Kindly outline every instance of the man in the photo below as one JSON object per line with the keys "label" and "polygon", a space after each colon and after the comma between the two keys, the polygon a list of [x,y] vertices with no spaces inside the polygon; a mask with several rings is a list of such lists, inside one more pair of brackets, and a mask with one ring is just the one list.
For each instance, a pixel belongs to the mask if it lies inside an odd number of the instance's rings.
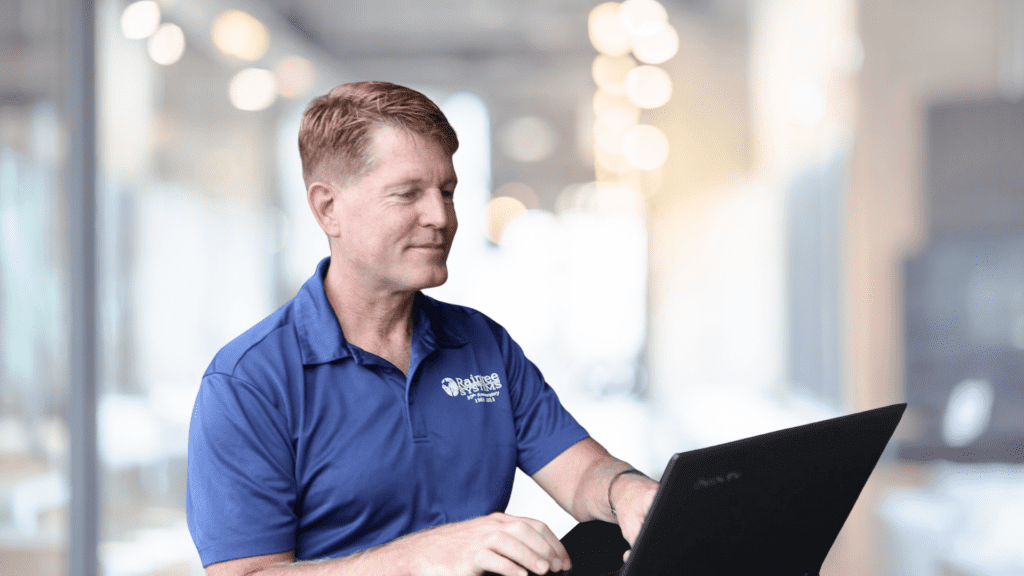
{"label": "man", "polygon": [[568,415],[536,368],[500,326],[475,310],[436,302],[419,291],[447,281],[446,261],[457,227],[454,208],[456,135],[437,106],[419,92],[389,83],[365,82],[340,86],[312,102],[303,116],[299,144],[310,209],[330,241],[330,254],[293,300],[219,351],[203,378],[190,426],[187,508],[190,531],[209,575],[290,574],[428,575],[465,576],[491,572],[511,576],[569,569],[571,562],[561,543],[542,522],[503,514],[518,465],[578,520],[617,521],[627,542],[633,543],[658,485],[608,453]]}

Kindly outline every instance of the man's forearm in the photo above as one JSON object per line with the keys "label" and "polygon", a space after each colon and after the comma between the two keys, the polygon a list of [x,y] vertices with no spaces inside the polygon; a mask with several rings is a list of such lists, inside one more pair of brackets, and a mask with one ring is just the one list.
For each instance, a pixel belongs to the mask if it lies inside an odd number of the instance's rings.
{"label": "man's forearm", "polygon": [[265,555],[239,559],[213,564],[207,567],[207,576],[342,576],[350,574],[379,574],[383,576],[403,576],[411,572],[401,570],[402,562],[396,562],[391,553],[382,549],[389,545],[385,545],[368,550],[359,552],[346,557],[311,561],[295,561],[292,553]]}
{"label": "man's forearm", "polygon": [[510,576],[524,574],[528,570],[540,574],[568,569],[571,565],[568,555],[556,536],[540,521],[497,513],[461,522],[443,525],[417,532],[371,549],[341,558],[316,562],[294,562],[290,553],[249,558],[211,565],[207,571],[209,576],[325,576],[364,575],[385,576],[467,576],[488,572]]}
{"label": "man's forearm", "polygon": [[577,489],[573,502],[573,510],[583,518],[578,517],[581,521],[597,519],[609,522],[616,522],[616,518],[612,511],[609,499],[609,486],[616,474],[624,470],[632,469],[631,465],[606,453],[604,457],[597,458],[585,473]]}
{"label": "man's forearm", "polygon": [[595,440],[587,438],[570,447],[539,471],[532,477],[567,511],[580,521],[585,521],[597,519],[614,522],[615,518],[609,505],[608,494],[609,483],[618,472],[633,467],[629,464],[612,456]]}
{"label": "man's forearm", "polygon": [[630,474],[615,477],[620,471],[632,469],[631,465],[610,455],[601,445],[589,437],[573,445],[532,476],[564,508],[580,522],[595,519],[619,523],[627,540],[632,543],[637,535],[658,487],[657,483],[645,476]]}
{"label": "man's forearm", "polygon": [[244,572],[241,576],[332,576],[363,575],[370,574],[384,576],[413,576],[414,572],[410,568],[409,564],[398,549],[400,539],[380,546],[344,557],[331,559],[308,561],[293,561],[278,563],[256,571]]}

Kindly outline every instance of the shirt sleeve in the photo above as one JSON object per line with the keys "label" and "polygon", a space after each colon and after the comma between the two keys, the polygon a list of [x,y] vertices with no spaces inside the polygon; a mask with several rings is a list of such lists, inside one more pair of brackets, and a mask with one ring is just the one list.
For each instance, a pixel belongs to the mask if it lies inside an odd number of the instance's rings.
{"label": "shirt sleeve", "polygon": [[488,318],[488,322],[495,337],[504,360],[506,372],[510,382],[509,391],[515,423],[518,455],[517,466],[528,475],[532,475],[568,448],[590,435],[563,406],[556,393],[546,381],[538,368],[526,357],[521,348],[500,325]]}
{"label": "shirt sleeve", "polygon": [[249,383],[224,374],[212,373],[205,376],[200,387],[190,422],[186,503],[188,526],[204,566],[221,561],[294,550],[297,524],[294,467],[295,457],[286,418],[277,405]]}

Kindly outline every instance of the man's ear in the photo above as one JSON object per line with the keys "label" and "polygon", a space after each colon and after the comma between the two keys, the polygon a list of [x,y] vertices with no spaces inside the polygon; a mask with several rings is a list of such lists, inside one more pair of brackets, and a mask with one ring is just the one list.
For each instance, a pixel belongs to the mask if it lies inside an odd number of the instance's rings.
{"label": "man's ear", "polygon": [[329,238],[338,237],[340,233],[337,210],[339,206],[336,197],[339,191],[335,185],[321,180],[311,183],[307,190],[307,201],[318,224]]}

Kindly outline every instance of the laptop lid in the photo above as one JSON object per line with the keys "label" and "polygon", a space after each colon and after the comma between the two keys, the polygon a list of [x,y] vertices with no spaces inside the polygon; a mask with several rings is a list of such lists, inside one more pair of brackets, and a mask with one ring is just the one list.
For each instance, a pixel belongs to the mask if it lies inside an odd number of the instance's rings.
{"label": "laptop lid", "polygon": [[661,480],[661,485],[627,561],[619,573],[624,576],[647,576],[769,573],[780,576],[816,576],[831,547],[902,416],[907,404],[898,404],[673,455]]}

